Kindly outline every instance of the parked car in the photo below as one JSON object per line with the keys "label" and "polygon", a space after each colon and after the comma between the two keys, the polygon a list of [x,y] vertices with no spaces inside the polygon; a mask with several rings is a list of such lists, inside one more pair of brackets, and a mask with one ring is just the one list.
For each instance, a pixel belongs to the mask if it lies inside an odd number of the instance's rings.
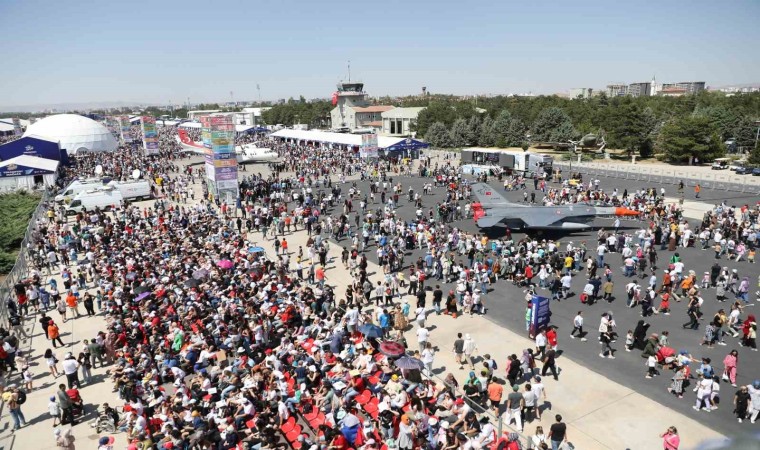
{"label": "parked car", "polygon": [[735,173],[738,175],[744,175],[748,174],[752,172],[752,169],[748,167],[744,166],[737,166]]}
{"label": "parked car", "polygon": [[752,170],[752,175],[755,176],[760,176],[760,167],[757,167]]}

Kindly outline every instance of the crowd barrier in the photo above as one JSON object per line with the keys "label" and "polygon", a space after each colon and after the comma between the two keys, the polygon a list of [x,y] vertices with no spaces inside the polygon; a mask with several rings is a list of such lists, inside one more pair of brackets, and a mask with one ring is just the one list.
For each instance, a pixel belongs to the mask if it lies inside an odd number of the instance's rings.
{"label": "crowd barrier", "polygon": [[760,177],[755,177],[751,175],[737,175],[727,171],[717,171],[706,173],[696,172],[686,167],[682,168],[669,168],[641,165],[617,166],[595,163],[573,163],[560,161],[554,163],[554,168],[560,168],[563,172],[563,178],[567,178],[571,172],[594,176],[601,176],[660,184],[677,185],[682,181],[686,187],[694,188],[698,182],[702,188],[707,189],[736,192],[753,195],[760,195]]}

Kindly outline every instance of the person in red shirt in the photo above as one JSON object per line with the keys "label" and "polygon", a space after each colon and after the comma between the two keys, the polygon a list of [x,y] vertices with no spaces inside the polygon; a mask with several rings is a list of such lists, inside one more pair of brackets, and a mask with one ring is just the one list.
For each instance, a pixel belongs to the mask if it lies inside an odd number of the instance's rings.
{"label": "person in red shirt", "polygon": [[554,327],[550,326],[547,331],[546,333],[547,341],[550,347],[556,350],[558,345],[557,335],[556,330]]}

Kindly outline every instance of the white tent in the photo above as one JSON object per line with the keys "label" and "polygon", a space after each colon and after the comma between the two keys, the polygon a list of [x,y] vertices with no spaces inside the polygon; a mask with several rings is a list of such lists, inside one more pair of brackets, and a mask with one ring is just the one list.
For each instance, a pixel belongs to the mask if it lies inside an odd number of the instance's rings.
{"label": "white tent", "polygon": [[103,125],[86,117],[74,114],[60,114],[47,117],[36,122],[28,127],[23,136],[35,135],[60,143],[60,148],[67,150],[69,155],[88,152],[114,152],[118,147],[118,143],[112,133]]}

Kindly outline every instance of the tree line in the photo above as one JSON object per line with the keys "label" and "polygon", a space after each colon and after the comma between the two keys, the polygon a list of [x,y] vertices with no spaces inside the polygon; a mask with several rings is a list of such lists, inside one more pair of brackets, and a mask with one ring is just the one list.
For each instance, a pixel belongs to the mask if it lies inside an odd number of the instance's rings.
{"label": "tree line", "polygon": [[687,162],[691,156],[706,162],[725,153],[725,140],[735,139],[737,147],[749,150],[755,146],[757,127],[756,120],[760,119],[760,93],[727,96],[721,93],[703,92],[698,94],[680,97],[616,97],[612,98],[602,95],[587,99],[568,99],[555,96],[526,97],[501,97],[479,98],[475,101],[440,98],[432,100],[418,118],[417,132],[434,146],[441,147],[484,146],[491,147],[518,147],[533,143],[565,143],[589,133],[604,136],[609,148],[636,152],[645,157],[659,152],[672,162]]}

